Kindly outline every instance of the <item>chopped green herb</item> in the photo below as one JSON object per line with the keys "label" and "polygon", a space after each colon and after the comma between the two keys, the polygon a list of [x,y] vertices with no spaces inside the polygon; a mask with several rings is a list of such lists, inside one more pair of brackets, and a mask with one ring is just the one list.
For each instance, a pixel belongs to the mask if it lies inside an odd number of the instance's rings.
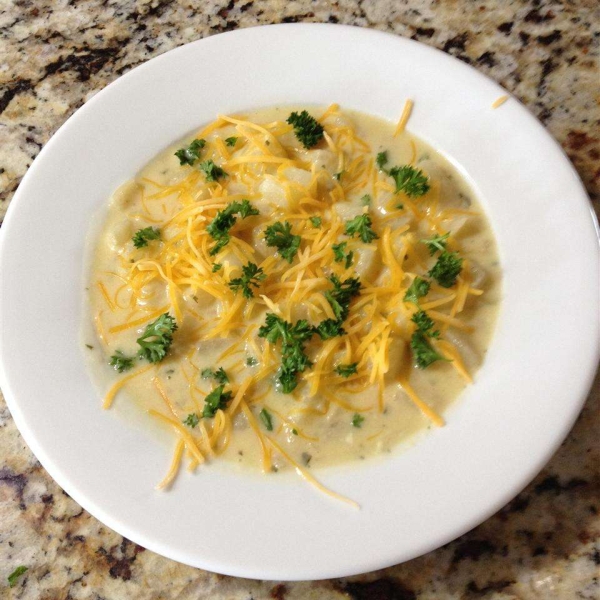
{"label": "chopped green herb", "polygon": [[300,320],[293,324],[284,320],[271,312],[266,315],[265,325],[261,326],[258,333],[259,337],[264,338],[273,345],[281,339],[281,349],[282,361],[278,379],[284,393],[291,393],[297,386],[296,375],[312,365],[304,350],[304,345],[313,335],[315,331],[306,320]]}
{"label": "chopped green herb", "polygon": [[139,230],[136,232],[132,239],[133,243],[136,248],[140,248],[148,246],[148,242],[152,240],[160,240],[160,229],[151,227],[147,227]]}
{"label": "chopped green herb", "polygon": [[339,172],[335,174],[334,173],[334,178],[338,181],[340,181],[344,174],[347,171],[343,170]]}
{"label": "chopped green herb", "polygon": [[119,373],[126,371],[132,368],[134,363],[135,357],[128,357],[124,355],[122,351],[118,350],[112,355],[110,360],[109,365],[114,367]]}
{"label": "chopped green herb", "polygon": [[250,367],[256,366],[258,364],[258,360],[254,357],[251,357],[251,356],[246,359],[246,365]]}
{"label": "chopped green herb", "polygon": [[387,151],[382,151],[377,154],[376,159],[376,163],[379,169],[383,170],[385,166],[388,162],[388,158]]}
{"label": "chopped green herb", "polygon": [[400,209],[404,209],[404,204],[401,203],[395,206],[397,207],[395,208]]}
{"label": "chopped green herb", "polygon": [[357,367],[358,363],[356,361],[355,363],[345,364],[341,364],[335,367],[334,370],[336,373],[345,378],[347,378],[351,375],[357,373]]}
{"label": "chopped green herb", "polygon": [[200,158],[201,151],[204,147],[207,142],[203,139],[195,139],[190,143],[188,147],[179,149],[175,153],[180,162],[180,165],[184,165],[186,164],[191,166]]}
{"label": "chopped green herb", "polygon": [[411,320],[416,324],[417,328],[429,337],[435,338],[439,337],[440,333],[438,330],[432,332],[432,330],[435,325],[434,321],[429,316],[426,312],[422,310],[418,310],[413,316]]}
{"label": "chopped green herb", "polygon": [[183,423],[191,428],[195,428],[198,424],[199,422],[199,418],[197,414],[195,413],[190,413],[190,415],[189,413],[184,421],[183,419]]}
{"label": "chopped green herb", "polygon": [[437,261],[428,274],[437,281],[440,286],[447,288],[452,287],[456,282],[456,280],[462,269],[463,259],[455,252],[449,252],[444,250],[439,256]]}
{"label": "chopped green herb", "polygon": [[429,291],[430,287],[430,282],[422,278],[417,276],[413,281],[407,290],[403,298],[403,302],[412,302],[418,304],[419,299],[427,295]]}
{"label": "chopped green herb", "polygon": [[224,384],[229,382],[228,376],[222,367],[220,367],[215,371],[209,368],[206,368],[201,371],[201,377],[204,379],[208,379],[213,378],[218,384]]}
{"label": "chopped green herb", "polygon": [[324,294],[332,308],[337,319],[344,321],[348,316],[350,301],[360,293],[361,285],[359,278],[348,278],[342,282],[336,275],[332,275],[328,278],[335,288],[331,291],[326,291]]}
{"label": "chopped green herb", "polygon": [[353,427],[360,428],[365,419],[361,414],[355,413],[352,418],[352,419],[351,423]]}
{"label": "chopped green herb", "polygon": [[432,347],[428,340],[428,336],[422,331],[419,329],[412,334],[410,345],[413,352],[413,356],[417,367],[421,369],[427,368],[431,364],[439,360],[447,360]]}
{"label": "chopped green herb", "polygon": [[300,246],[301,237],[291,233],[291,224],[287,221],[282,222],[276,222],[265,229],[265,239],[268,246],[275,247],[279,250],[280,255],[290,263],[292,263],[293,259],[297,252]]}
{"label": "chopped green herb", "polygon": [[298,433],[297,429],[293,428],[292,430],[292,434],[296,436],[298,435]]}
{"label": "chopped green herb", "polygon": [[396,188],[397,193],[402,191],[411,198],[419,197],[429,192],[430,186],[428,182],[428,178],[420,169],[416,169],[408,164],[403,166],[390,169],[388,174],[395,180]]}
{"label": "chopped green herb", "polygon": [[242,266],[242,276],[230,280],[228,284],[231,289],[235,292],[241,289],[244,297],[249,298],[255,297],[251,286],[258,288],[259,286],[259,282],[265,279],[266,275],[263,271],[263,269],[258,267],[255,263],[250,262],[246,265]]}
{"label": "chopped green herb", "polygon": [[222,264],[218,263],[214,263],[212,269],[212,273],[217,272],[222,268]]}
{"label": "chopped green herb", "polygon": [[209,182],[214,182],[221,178],[227,177],[228,175],[222,168],[215,164],[213,160],[206,160],[198,165],[199,169],[204,173],[206,181]]}
{"label": "chopped green herb", "polygon": [[319,323],[319,325],[315,327],[315,331],[321,338],[323,340],[331,339],[331,338],[343,335],[346,333],[342,325],[344,321],[329,318]]}
{"label": "chopped green herb", "polygon": [[205,403],[203,409],[202,416],[205,418],[211,418],[215,416],[217,410],[221,409],[222,410],[226,408],[227,404],[231,399],[232,395],[231,391],[224,392],[224,385],[222,384],[211,391],[205,398]]}
{"label": "chopped green herb", "polygon": [[435,235],[429,239],[420,239],[421,242],[427,245],[431,257],[438,251],[444,251],[446,248],[447,242],[450,232],[445,233],[447,234],[441,235]]}
{"label": "chopped green herb", "polygon": [[233,147],[237,143],[238,137],[229,137],[225,139],[225,144],[230,147]]}
{"label": "chopped green herb", "polygon": [[10,589],[16,586],[17,581],[24,573],[28,571],[28,567],[24,566],[18,566],[8,577],[8,582]]}
{"label": "chopped green herb", "polygon": [[318,144],[324,136],[324,128],[320,123],[305,110],[300,113],[292,112],[288,118],[287,123],[293,126],[295,135],[305,148],[309,149]]}
{"label": "chopped green herb", "polygon": [[379,236],[375,233],[371,227],[372,223],[370,216],[367,214],[362,214],[346,222],[345,229],[345,234],[352,237],[353,236],[358,235],[364,243],[369,243],[378,238]]}
{"label": "chopped green herb", "polygon": [[273,427],[272,418],[271,414],[264,408],[260,411],[259,416],[265,427],[268,431],[273,431]]}
{"label": "chopped green herb", "polygon": [[154,321],[147,325],[141,336],[136,340],[140,348],[138,354],[140,358],[144,358],[150,362],[155,363],[162,361],[165,357],[173,341],[173,334],[177,329],[177,325],[175,319],[168,313],[164,313]]}
{"label": "chopped green herb", "polygon": [[322,224],[322,218],[317,216],[312,216],[314,217],[310,217],[311,224],[316,228],[320,228]]}
{"label": "chopped green herb", "polygon": [[251,216],[255,216],[260,214],[258,209],[253,206],[248,199],[244,199],[240,202],[236,202],[232,203],[236,213],[237,211],[243,219]]}
{"label": "chopped green herb", "polygon": [[88,349],[93,350],[94,348],[94,346],[89,344],[85,344],[85,345]]}
{"label": "chopped green herb", "polygon": [[310,453],[304,452],[301,455],[301,457],[302,461],[305,466],[309,466],[309,464],[312,458],[312,456]]}
{"label": "chopped green herb", "polygon": [[369,206],[371,203],[372,199],[370,195],[369,194],[365,194],[365,195],[361,197],[361,204],[364,206]]}
{"label": "chopped green herb", "polygon": [[211,256],[217,254],[225,246],[230,242],[230,230],[237,221],[236,214],[239,214],[243,219],[260,213],[246,198],[240,202],[231,202],[225,209],[218,211],[215,217],[207,227],[206,230],[216,242],[216,243],[210,251]]}

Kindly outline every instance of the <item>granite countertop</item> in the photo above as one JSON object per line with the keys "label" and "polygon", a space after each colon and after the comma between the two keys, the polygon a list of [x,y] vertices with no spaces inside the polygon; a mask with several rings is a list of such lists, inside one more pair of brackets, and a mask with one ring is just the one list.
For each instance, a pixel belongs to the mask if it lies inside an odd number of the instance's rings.
{"label": "granite countertop", "polygon": [[[178,45],[234,28],[278,22],[337,22],[385,30],[440,48],[490,75],[525,103],[562,145],[579,172],[598,211],[600,198],[600,6],[596,0],[479,0],[342,0],[335,2],[300,0],[210,0],[200,3],[177,0],[0,0],[0,133],[0,220],[26,170],[45,142],[76,109],[108,83],[135,66]],[[44,471],[20,436],[0,394],[0,597],[10,599],[176,599],[257,600],[268,599],[371,600],[490,599],[600,599],[600,382],[600,377],[575,427],[559,451],[533,483],[500,512],[469,533],[438,550],[407,563],[365,576],[330,581],[287,583],[250,581],[221,576],[184,566],[154,554],[109,530],[80,508]],[[10,590],[5,579],[19,564],[30,568]]]}

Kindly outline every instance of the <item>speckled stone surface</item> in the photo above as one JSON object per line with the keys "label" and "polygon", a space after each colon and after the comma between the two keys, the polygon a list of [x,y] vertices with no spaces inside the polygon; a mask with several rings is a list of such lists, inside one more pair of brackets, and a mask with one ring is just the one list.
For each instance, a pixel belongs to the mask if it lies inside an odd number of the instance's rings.
{"label": "speckled stone surface", "polygon": [[[21,178],[44,143],[75,110],[108,83],[143,61],[184,43],[227,30],[276,22],[339,22],[390,31],[438,47],[490,75],[521,99],[555,136],[575,164],[598,210],[600,198],[600,5],[597,0],[550,1],[546,0],[412,0],[326,1],[244,0],[218,1],[0,0],[0,221]],[[600,599],[600,382],[598,378],[580,419],[558,453],[534,482],[504,509],[470,533],[440,549],[403,565],[346,580],[288,583],[250,581],[220,576],[177,564],[136,546],[97,522],[68,497],[43,470],[21,438],[0,395],[0,597],[10,599],[174,600],[201,599],[231,600],[294,599],[414,600],[495,599]],[[20,564],[30,568],[9,590],[6,577]]]}

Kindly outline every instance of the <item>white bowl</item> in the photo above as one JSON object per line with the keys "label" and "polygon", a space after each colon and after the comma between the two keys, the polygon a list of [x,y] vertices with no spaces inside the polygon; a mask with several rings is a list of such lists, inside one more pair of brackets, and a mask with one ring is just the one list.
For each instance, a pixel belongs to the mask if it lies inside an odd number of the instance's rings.
{"label": "white bowl", "polygon": [[[595,221],[580,179],[557,144],[523,106],[512,98],[496,111],[490,105],[506,91],[464,63],[419,43],[369,30],[327,25],[276,25],[226,33],[181,47],[138,67],[100,92],[63,125],[38,156],[20,185],[2,229],[0,252],[0,381],[18,428],[44,467],[73,498],[102,522],[138,544],[179,561],[221,573],[264,579],[314,579],[354,574],[404,561],[438,547],[480,523],[517,494],[543,466],[569,431],[586,397],[598,360],[598,241]],[[82,259],[85,240],[92,218],[117,186],[128,179],[161,149],[218,114],[281,103],[327,104],[333,102],[396,121],[407,97],[416,102],[408,129],[444,153],[472,181],[497,236],[504,274],[502,307],[495,335],[477,380],[447,414],[447,426],[427,434],[413,447],[386,459],[317,473],[328,486],[360,502],[360,512],[323,496],[291,474],[266,477],[240,473],[216,463],[192,475],[185,473],[167,494],[153,490],[170,459],[163,445],[145,430],[100,408],[100,399],[86,371],[78,337],[84,281]]]}

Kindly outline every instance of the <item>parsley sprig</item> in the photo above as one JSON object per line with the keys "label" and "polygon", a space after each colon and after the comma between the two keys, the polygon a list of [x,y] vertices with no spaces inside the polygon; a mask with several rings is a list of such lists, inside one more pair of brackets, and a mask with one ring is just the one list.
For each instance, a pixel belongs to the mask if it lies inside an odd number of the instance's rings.
{"label": "parsley sprig", "polygon": [[12,588],[17,584],[17,580],[26,572],[28,571],[28,567],[21,565],[16,568],[7,578],[9,587]]}
{"label": "parsley sprig", "polygon": [[420,242],[426,244],[429,251],[431,257],[438,251],[445,251],[447,244],[447,240],[450,234],[450,231],[442,235],[435,235],[428,239],[421,239]]}
{"label": "parsley sprig", "polygon": [[292,225],[287,221],[282,222],[276,222],[265,229],[265,239],[268,246],[277,248],[281,256],[291,264],[298,250],[300,246],[301,237],[292,233]]}
{"label": "parsley sprig", "polygon": [[129,357],[123,354],[122,350],[117,350],[111,357],[109,365],[114,367],[117,372],[121,373],[130,369],[134,366],[135,357]]}
{"label": "parsley sprig", "polygon": [[188,165],[192,166],[200,157],[201,152],[207,142],[203,139],[194,139],[188,146],[177,150],[174,154],[179,160],[181,165]]}
{"label": "parsley sprig", "polygon": [[292,112],[288,118],[287,123],[293,126],[296,137],[306,149],[312,148],[320,142],[324,134],[324,128],[320,123],[305,110],[300,113]]}
{"label": "parsley sprig", "polygon": [[199,169],[204,173],[206,181],[209,182],[215,182],[222,178],[229,176],[221,167],[215,164],[213,160],[209,159],[209,160],[204,161],[198,165]]}
{"label": "parsley sprig", "polygon": [[224,385],[222,384],[211,391],[205,398],[205,403],[203,408],[202,417],[207,418],[213,418],[218,410],[223,410],[227,407],[227,403],[232,399],[232,392],[230,391],[224,392]]}
{"label": "parsley sprig", "polygon": [[335,367],[334,370],[336,373],[345,378],[347,378],[351,375],[357,373],[357,367],[358,363],[357,362],[353,363],[345,364],[340,364]]}
{"label": "parsley sprig", "polygon": [[229,378],[223,367],[219,367],[216,371],[209,368],[206,368],[201,371],[201,377],[204,379],[213,379],[220,384],[224,384],[229,382]]}
{"label": "parsley sprig", "polygon": [[252,287],[258,288],[261,282],[268,276],[264,273],[262,268],[258,267],[255,263],[250,262],[246,265],[242,266],[242,276],[230,280],[228,284],[231,289],[235,292],[241,289],[244,297],[248,299],[254,297]]}
{"label": "parsley sprig", "polygon": [[281,352],[282,360],[278,380],[283,393],[291,393],[297,386],[297,374],[313,365],[305,352],[305,344],[314,335],[315,331],[306,320],[298,320],[294,325],[272,313],[267,313],[264,325],[260,327],[258,334],[260,338],[265,338],[269,343],[274,344],[281,340]]}
{"label": "parsley sprig", "polygon": [[378,238],[379,236],[372,230],[372,220],[368,214],[363,214],[345,222],[345,234],[351,237],[358,236],[365,243],[369,243]]}
{"label": "parsley sprig", "polygon": [[135,233],[132,239],[134,245],[137,249],[148,246],[148,242],[152,240],[160,240],[160,229],[151,227],[147,227],[139,230]]}
{"label": "parsley sprig", "polygon": [[324,294],[330,305],[335,315],[335,319],[330,318],[323,321],[315,328],[315,332],[324,340],[344,334],[343,323],[349,314],[350,304],[351,300],[360,293],[361,285],[359,278],[348,278],[342,282],[336,275],[330,275],[329,280],[334,286],[333,290],[327,290]]}
{"label": "parsley sprig", "polygon": [[236,215],[240,215],[242,219],[259,214],[259,211],[246,198],[240,202],[231,202],[225,209],[218,211],[215,217],[207,227],[206,230],[216,242],[209,254],[212,256],[217,254],[230,242],[230,231],[237,221]]}
{"label": "parsley sprig", "polygon": [[429,291],[430,287],[430,282],[418,276],[416,276],[407,290],[403,298],[403,302],[413,302],[414,304],[418,304],[419,299],[427,295]]}
{"label": "parsley sprig", "polygon": [[177,329],[177,325],[174,318],[168,313],[164,313],[154,321],[148,324],[142,334],[136,341],[140,347],[138,354],[140,358],[144,358],[150,362],[157,363],[164,359],[173,341],[173,334]]}
{"label": "parsley sprig", "polygon": [[424,310],[419,310],[413,316],[411,320],[418,327],[412,335],[410,344],[415,362],[418,368],[422,369],[426,368],[434,362],[441,360],[446,361],[448,360],[433,348],[429,340],[431,338],[438,338],[441,333],[437,330],[433,330],[435,323]]}
{"label": "parsley sprig", "polygon": [[449,288],[455,285],[457,278],[462,269],[463,259],[459,256],[457,252],[449,252],[445,249],[439,256],[436,263],[428,273],[429,276],[436,280],[439,285],[446,288]]}
{"label": "parsley sprig", "polygon": [[272,416],[264,407],[259,413],[259,417],[267,430],[269,431],[273,431],[273,427]]}
{"label": "parsley sprig", "polygon": [[427,193],[430,189],[429,178],[420,170],[409,165],[405,165],[400,167],[394,167],[388,171],[389,176],[394,179],[396,187],[396,193],[403,191],[408,197],[413,198],[419,197]]}
{"label": "parsley sprig", "polygon": [[345,268],[349,268],[352,264],[354,252],[350,251],[347,254],[345,250],[348,242],[340,242],[342,243],[332,245],[332,249],[334,253],[334,258],[335,262],[345,262]]}

